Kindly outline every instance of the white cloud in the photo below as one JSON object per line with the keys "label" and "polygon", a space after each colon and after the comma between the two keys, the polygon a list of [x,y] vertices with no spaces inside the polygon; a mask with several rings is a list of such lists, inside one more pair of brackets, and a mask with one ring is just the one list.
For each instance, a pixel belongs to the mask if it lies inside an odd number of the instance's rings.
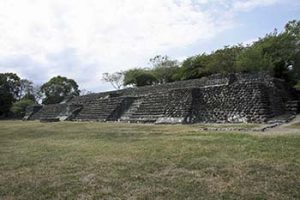
{"label": "white cloud", "polygon": [[280,1],[278,0],[245,0],[243,1],[238,1],[233,4],[233,10],[238,11],[248,11],[253,9],[257,7],[260,7],[272,5]]}
{"label": "white cloud", "polygon": [[[146,63],[149,58],[157,54],[163,54],[174,48],[182,48],[190,45],[198,41],[211,39],[223,31],[233,26],[234,22],[232,15],[228,10],[249,10],[261,5],[269,5],[276,2],[273,0],[226,1],[222,0],[211,1],[207,0],[83,0],[0,0],[0,61],[0,71],[13,71],[25,76],[36,76],[27,78],[36,78],[37,74],[41,76],[39,80],[45,81],[52,76],[60,74],[73,78],[78,81],[81,87],[92,89],[101,88],[100,76],[104,72],[111,72]],[[21,65],[19,57],[25,57],[29,59],[32,66],[14,67],[14,63]],[[9,58],[9,65],[4,61]],[[36,70],[35,74],[28,70]]]}

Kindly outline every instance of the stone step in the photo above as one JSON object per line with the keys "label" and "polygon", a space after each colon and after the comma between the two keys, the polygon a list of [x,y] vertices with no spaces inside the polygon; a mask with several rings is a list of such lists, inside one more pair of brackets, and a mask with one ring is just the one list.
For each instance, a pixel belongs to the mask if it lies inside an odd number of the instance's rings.
{"label": "stone step", "polygon": [[121,106],[125,98],[123,97],[112,97],[114,98],[106,99],[94,99],[94,100],[87,103],[86,103],[81,111],[76,117],[76,119],[87,119],[104,120],[108,120],[113,113]]}
{"label": "stone step", "polygon": [[296,100],[289,100],[291,101],[287,101],[285,105],[285,107],[286,111],[291,113],[294,114],[298,113],[300,110],[300,101]]}
{"label": "stone step", "polygon": [[120,116],[120,120],[127,120],[131,118],[134,113],[136,113],[142,102],[142,100],[141,99],[137,99],[133,101],[133,102],[127,111],[123,113],[121,117]]}

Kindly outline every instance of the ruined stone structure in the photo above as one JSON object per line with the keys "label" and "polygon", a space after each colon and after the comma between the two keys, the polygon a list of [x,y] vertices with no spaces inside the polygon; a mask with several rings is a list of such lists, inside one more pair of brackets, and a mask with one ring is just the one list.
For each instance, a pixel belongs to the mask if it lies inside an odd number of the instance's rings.
{"label": "ruined stone structure", "polygon": [[136,88],[128,88],[121,90],[86,95],[72,98],[66,102],[59,104],[41,106],[41,105],[29,107],[26,114],[25,119],[32,120],[63,120],[84,121],[88,120],[95,121],[112,121],[162,123],[195,123],[218,122],[222,123],[243,122],[265,122],[274,117],[288,113],[295,114],[299,112],[299,95],[295,89],[289,87],[284,81],[274,78],[266,73],[256,73],[254,74],[246,74],[214,75],[200,79],[190,80],[152,86],[148,86]]}

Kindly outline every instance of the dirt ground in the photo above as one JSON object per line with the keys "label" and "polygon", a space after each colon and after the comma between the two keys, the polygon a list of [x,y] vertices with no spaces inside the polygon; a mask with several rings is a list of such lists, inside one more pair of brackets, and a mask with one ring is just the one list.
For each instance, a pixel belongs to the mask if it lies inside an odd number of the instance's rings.
{"label": "dirt ground", "polygon": [[264,132],[264,134],[300,134],[300,115],[297,115],[293,120],[288,123],[283,124],[269,129]]}

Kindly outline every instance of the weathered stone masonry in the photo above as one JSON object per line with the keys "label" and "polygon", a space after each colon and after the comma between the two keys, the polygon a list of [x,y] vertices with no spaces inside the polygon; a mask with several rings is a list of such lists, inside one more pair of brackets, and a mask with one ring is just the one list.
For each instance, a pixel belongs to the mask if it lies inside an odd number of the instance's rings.
{"label": "weathered stone masonry", "polygon": [[114,91],[87,95],[74,98],[65,103],[50,105],[28,107],[25,119],[36,120],[53,119],[83,121],[87,120],[98,121],[115,121],[138,122],[161,123],[174,123],[237,122],[265,122],[274,117],[288,113],[295,114],[299,112],[299,95],[296,90],[289,87],[284,81],[272,77],[266,73],[257,73],[253,74],[214,75],[198,79],[137,88],[130,88]]}

